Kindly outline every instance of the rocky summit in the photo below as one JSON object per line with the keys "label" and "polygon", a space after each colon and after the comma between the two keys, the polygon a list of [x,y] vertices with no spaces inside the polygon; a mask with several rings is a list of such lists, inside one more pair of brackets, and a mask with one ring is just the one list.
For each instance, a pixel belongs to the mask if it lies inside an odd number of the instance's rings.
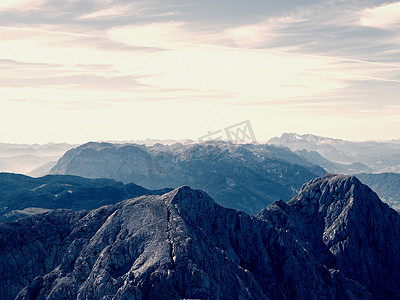
{"label": "rocky summit", "polygon": [[400,299],[400,260],[398,254],[400,250],[400,216],[380,200],[374,192],[355,178],[330,174],[313,180],[303,186],[299,194],[288,203],[278,201],[254,216],[218,205],[206,193],[186,187],[181,187],[163,195],[150,195],[127,200],[88,212],[82,211],[59,210],[0,224],[0,293],[3,299],[219,299]]}

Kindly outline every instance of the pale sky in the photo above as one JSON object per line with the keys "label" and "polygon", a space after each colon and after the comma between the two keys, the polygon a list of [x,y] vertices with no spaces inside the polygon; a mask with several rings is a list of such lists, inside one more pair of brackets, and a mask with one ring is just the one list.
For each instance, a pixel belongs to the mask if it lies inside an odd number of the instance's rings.
{"label": "pale sky", "polygon": [[148,1],[106,0],[0,0],[0,142],[30,143],[59,142],[82,143],[91,140],[126,140],[150,138],[169,139],[197,138],[210,131],[216,131],[245,120],[250,120],[258,140],[263,141],[286,132],[309,133],[352,140],[385,139],[400,139],[400,1],[332,1],[304,0],[298,1],[240,0],[152,0]]}

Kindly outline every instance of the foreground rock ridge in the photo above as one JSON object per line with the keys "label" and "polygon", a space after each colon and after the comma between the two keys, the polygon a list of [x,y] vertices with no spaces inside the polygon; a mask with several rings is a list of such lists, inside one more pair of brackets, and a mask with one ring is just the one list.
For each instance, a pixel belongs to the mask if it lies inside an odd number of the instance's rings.
{"label": "foreground rock ridge", "polygon": [[379,200],[375,193],[356,178],[331,174],[311,181],[303,186],[300,193],[288,203],[278,201],[254,216],[218,205],[206,193],[183,186],[163,195],[152,195],[139,197],[90,211],[55,210],[47,213],[0,224],[0,295],[5,299],[110,299],[400,299],[400,260],[398,256],[400,249],[400,215]]}

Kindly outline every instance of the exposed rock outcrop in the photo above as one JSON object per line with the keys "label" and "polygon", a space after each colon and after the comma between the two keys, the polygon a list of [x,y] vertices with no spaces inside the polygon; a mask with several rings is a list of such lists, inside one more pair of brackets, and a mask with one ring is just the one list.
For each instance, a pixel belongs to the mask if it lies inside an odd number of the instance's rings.
{"label": "exposed rock outcrop", "polygon": [[23,219],[13,223],[0,223],[0,256],[2,269],[0,273],[0,292],[10,298],[18,294],[17,299],[310,299],[399,299],[399,260],[396,255],[399,250],[399,214],[380,201],[373,191],[353,177],[330,175],[304,185],[301,192],[287,204],[282,201],[277,202],[261,212],[256,217],[218,205],[204,192],[182,187],[160,196],[144,196],[87,212],[55,211]]}

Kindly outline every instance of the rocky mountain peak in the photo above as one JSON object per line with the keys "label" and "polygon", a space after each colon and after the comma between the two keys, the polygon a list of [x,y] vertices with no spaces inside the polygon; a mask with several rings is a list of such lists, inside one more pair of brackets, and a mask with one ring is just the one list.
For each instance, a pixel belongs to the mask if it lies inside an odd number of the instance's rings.
{"label": "rocky mountain peak", "polygon": [[351,210],[352,214],[355,218],[367,211],[376,211],[379,207],[388,206],[379,200],[379,197],[367,186],[361,183],[356,177],[343,175],[332,174],[328,174],[323,177],[314,179],[303,185],[298,195],[288,202],[288,205],[292,206],[294,210],[307,217],[319,216],[327,221],[330,219],[336,219],[338,216],[346,214]]}
{"label": "rocky mountain peak", "polygon": [[335,213],[339,214],[343,213],[343,208],[349,208],[356,203],[358,208],[369,207],[382,204],[377,195],[367,186],[361,183],[356,177],[352,176],[333,174],[329,173],[322,177],[313,179],[303,185],[298,195],[296,196],[287,203],[280,201],[276,202],[268,207],[267,209],[260,212],[259,216],[266,214],[270,211],[279,209],[292,210],[302,216],[309,218],[314,218],[318,217],[325,218],[327,214]]}
{"label": "rocky mountain peak", "polygon": [[400,216],[380,201],[371,190],[353,177],[330,174],[307,183],[298,195],[288,203],[281,201],[275,202],[256,217],[218,205],[204,192],[183,186],[162,195],[152,195],[135,198],[87,212],[57,211],[23,219],[17,222],[0,224],[0,294],[11,300],[17,295],[17,299],[205,299],[400,299],[398,280],[400,276]]}
{"label": "rocky mountain peak", "polygon": [[[400,291],[393,292],[393,286],[399,285],[396,278],[400,278],[400,260],[398,256],[400,245],[393,237],[400,235],[400,218],[397,212],[381,201],[377,195],[367,186],[361,183],[356,177],[332,174],[327,174],[326,176],[312,180],[303,186],[299,194],[287,203],[280,202],[272,205],[260,213],[258,217],[272,222],[274,226],[291,232],[310,245],[312,250],[329,268],[344,270],[344,275],[360,282],[371,290],[375,295],[388,295],[392,298],[400,299]],[[374,285],[380,281],[379,287]]]}
{"label": "rocky mountain peak", "polygon": [[220,207],[208,194],[200,190],[191,189],[190,187],[186,186],[182,186],[162,196],[167,206],[178,214],[184,216],[186,220],[192,221],[198,224],[202,224],[202,217],[206,216],[206,215],[215,211],[217,207]]}

